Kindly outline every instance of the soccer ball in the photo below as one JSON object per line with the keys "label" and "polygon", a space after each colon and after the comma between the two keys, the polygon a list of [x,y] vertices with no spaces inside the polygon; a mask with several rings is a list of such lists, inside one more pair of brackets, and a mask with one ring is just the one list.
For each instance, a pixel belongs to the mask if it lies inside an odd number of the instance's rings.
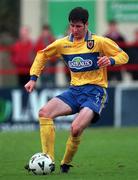
{"label": "soccer ball", "polygon": [[30,158],[29,163],[29,171],[31,171],[34,173],[32,174],[39,175],[45,175],[49,174],[53,171],[55,166],[52,160],[49,155],[42,153],[37,153],[35,154]]}

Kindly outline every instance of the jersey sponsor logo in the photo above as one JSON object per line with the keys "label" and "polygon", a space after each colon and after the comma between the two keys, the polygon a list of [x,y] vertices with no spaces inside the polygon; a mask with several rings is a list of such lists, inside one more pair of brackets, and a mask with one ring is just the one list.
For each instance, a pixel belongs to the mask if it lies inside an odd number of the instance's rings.
{"label": "jersey sponsor logo", "polygon": [[84,58],[77,56],[79,57],[75,57],[70,61],[68,61],[68,64],[70,68],[79,69],[86,68],[87,67],[91,67],[93,64],[92,60],[88,59],[82,59]]}

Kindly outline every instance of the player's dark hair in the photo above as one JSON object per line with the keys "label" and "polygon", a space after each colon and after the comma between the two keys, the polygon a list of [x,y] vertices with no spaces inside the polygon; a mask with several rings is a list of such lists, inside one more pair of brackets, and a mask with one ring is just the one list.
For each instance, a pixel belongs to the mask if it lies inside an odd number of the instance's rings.
{"label": "player's dark hair", "polygon": [[87,10],[81,7],[77,7],[75,8],[70,11],[68,19],[70,23],[72,20],[72,22],[76,22],[81,21],[85,24],[88,20],[89,16],[89,14]]}

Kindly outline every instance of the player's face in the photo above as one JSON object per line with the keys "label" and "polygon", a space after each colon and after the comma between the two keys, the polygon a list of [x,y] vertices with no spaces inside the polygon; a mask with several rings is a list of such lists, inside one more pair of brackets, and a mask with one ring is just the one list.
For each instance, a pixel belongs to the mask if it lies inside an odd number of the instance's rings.
{"label": "player's face", "polygon": [[73,35],[76,40],[80,40],[80,39],[84,38],[85,35],[88,29],[88,23],[84,24],[80,21],[81,22],[70,22],[70,31]]}

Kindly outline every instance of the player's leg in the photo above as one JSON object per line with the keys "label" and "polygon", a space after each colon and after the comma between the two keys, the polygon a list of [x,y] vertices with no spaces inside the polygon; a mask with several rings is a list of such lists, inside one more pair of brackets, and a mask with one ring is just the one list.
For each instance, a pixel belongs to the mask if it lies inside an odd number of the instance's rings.
{"label": "player's leg", "polygon": [[87,107],[86,107],[82,109],[73,122],[71,128],[71,132],[70,136],[67,141],[66,146],[66,148],[64,156],[62,161],[61,162],[61,171],[66,173],[66,171],[67,173],[70,167],[70,163],[72,160],[72,159],[77,151],[78,147],[80,143],[80,137],[83,131],[90,123],[94,117],[95,113],[90,109]]}
{"label": "player's leg", "polygon": [[55,134],[54,121],[53,123],[54,118],[58,116],[70,114],[72,111],[72,110],[69,105],[68,105],[58,98],[54,98],[51,100],[45,105],[41,108],[39,112],[40,130],[40,134],[42,147],[42,151],[45,153],[49,154],[50,156],[53,160],[54,162],[54,148]]}
{"label": "player's leg", "polygon": [[64,166],[61,166],[62,173],[63,172],[68,172],[69,168],[69,165],[77,150],[80,142],[80,136],[85,128],[88,126],[91,121],[92,121],[92,123],[96,122],[99,118],[101,112],[103,108],[107,103],[108,97],[105,89],[98,86],[88,85],[81,87],[81,95],[76,96],[77,100],[77,103],[78,101],[80,105],[79,108],[82,108],[78,115],[72,123],[71,134],[67,142],[65,154],[63,159],[61,163],[63,165],[65,165],[65,169]]}

